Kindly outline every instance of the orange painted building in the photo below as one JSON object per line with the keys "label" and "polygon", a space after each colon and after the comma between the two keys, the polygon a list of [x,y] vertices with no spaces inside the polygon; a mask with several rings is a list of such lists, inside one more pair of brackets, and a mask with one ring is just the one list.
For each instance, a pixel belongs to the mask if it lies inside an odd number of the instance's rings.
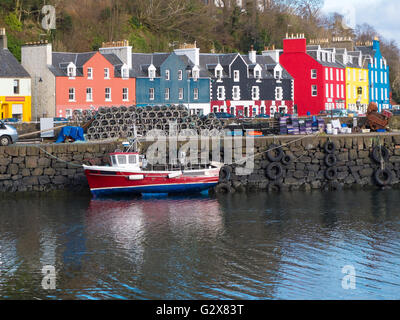
{"label": "orange painted building", "polygon": [[115,54],[103,54],[99,52],[93,52],[89,53],[74,54],[66,53],[53,53],[53,67],[59,67],[55,74],[56,78],[56,115],[59,117],[67,117],[72,116],[74,110],[87,110],[92,108],[97,109],[102,106],[130,106],[136,104],[135,82],[135,78],[130,77],[130,69],[128,65],[123,63]]}

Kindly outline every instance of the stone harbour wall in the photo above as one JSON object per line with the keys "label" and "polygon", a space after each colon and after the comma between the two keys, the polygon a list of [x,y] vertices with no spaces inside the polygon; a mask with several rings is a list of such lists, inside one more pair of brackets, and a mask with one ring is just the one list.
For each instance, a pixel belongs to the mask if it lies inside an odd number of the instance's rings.
{"label": "stone harbour wall", "polygon": [[[386,187],[395,187],[400,185],[400,134],[366,134],[361,135],[317,136],[304,138],[298,137],[290,137],[260,138],[255,141],[255,154],[260,154],[255,159],[255,167],[253,172],[246,176],[235,174],[236,165],[232,165],[225,169],[221,176],[220,183],[215,190],[220,193],[229,193],[249,191],[278,191],[322,189],[327,190],[338,190],[347,188]],[[272,156],[272,160],[266,151],[280,145],[282,152],[268,152]],[[334,150],[325,149],[327,142],[331,142]]]}
{"label": "stone harbour wall", "polygon": [[0,193],[31,192],[29,191],[46,192],[58,190],[71,190],[75,191],[88,190],[88,184],[81,165],[88,164],[105,165],[108,161],[108,153],[112,152],[121,147],[116,141],[111,143],[66,144],[54,145],[16,145],[5,147],[0,147]]}

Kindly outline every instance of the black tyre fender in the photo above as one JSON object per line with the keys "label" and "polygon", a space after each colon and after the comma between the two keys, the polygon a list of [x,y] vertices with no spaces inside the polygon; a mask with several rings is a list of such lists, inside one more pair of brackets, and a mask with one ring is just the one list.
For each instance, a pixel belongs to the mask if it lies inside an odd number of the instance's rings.
{"label": "black tyre fender", "polygon": [[325,152],[329,154],[331,154],[335,153],[336,149],[336,145],[332,142],[329,141],[325,143],[324,148]]}
{"label": "black tyre fender", "polygon": [[388,169],[379,169],[375,172],[374,176],[376,183],[380,186],[386,186],[391,184],[393,179],[393,175],[391,171]]}
{"label": "black tyre fender", "polygon": [[382,159],[386,162],[387,161],[389,160],[389,152],[387,148],[383,146],[376,146],[375,148],[374,146],[372,153],[372,157],[375,162],[380,163]]}
{"label": "black tyre fender", "polygon": [[230,184],[225,183],[221,183],[216,186],[215,190],[217,194],[227,194],[234,193],[234,189],[230,186]]}
{"label": "black tyre fender", "polygon": [[269,151],[267,151],[267,157],[269,161],[274,162],[280,162],[284,156],[284,153],[281,147],[277,145],[274,144],[269,146]]}
{"label": "black tyre fender", "polygon": [[232,170],[233,169],[229,166],[225,166],[220,169],[219,177],[221,182],[227,182],[231,180]]}
{"label": "black tyre fender", "polygon": [[287,166],[288,165],[290,165],[292,161],[292,157],[289,155],[284,155],[282,159],[282,163]]}
{"label": "black tyre fender", "polygon": [[330,181],[332,181],[336,179],[337,179],[338,173],[337,168],[335,167],[332,167],[328,168],[325,172],[325,178]]}
{"label": "black tyre fender", "polygon": [[281,164],[277,162],[273,162],[267,167],[266,172],[266,176],[271,180],[276,180],[280,179],[283,175],[283,168]]}
{"label": "black tyre fender", "polygon": [[329,154],[325,157],[324,161],[327,167],[332,167],[336,165],[337,163],[337,158],[335,154]]}

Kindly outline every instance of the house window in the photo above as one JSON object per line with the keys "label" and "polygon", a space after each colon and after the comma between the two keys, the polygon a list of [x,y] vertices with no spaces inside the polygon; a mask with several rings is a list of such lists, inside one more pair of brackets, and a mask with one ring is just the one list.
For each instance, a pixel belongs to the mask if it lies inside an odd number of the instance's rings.
{"label": "house window", "polygon": [[218,69],[216,71],[216,77],[219,79],[223,78],[222,77],[222,70]]}
{"label": "house window", "polygon": [[150,100],[154,100],[155,98],[155,93],[154,89],[155,90],[154,88],[150,88],[149,91],[149,98]]}
{"label": "house window", "polygon": [[362,87],[358,87],[357,90],[357,94],[360,96],[362,96],[363,92],[363,88]]}
{"label": "house window", "polygon": [[230,114],[235,114],[235,109],[236,108],[232,107],[230,109]]}
{"label": "house window", "polygon": [[283,100],[283,89],[281,87],[277,87],[275,90],[275,100],[279,101]]}
{"label": "house window", "polygon": [[170,70],[166,70],[165,73],[165,80],[169,81],[170,79]]}
{"label": "house window", "polygon": [[339,74],[339,69],[336,69],[336,81],[340,81]]}
{"label": "house window", "polygon": [[105,101],[109,101],[113,100],[111,98],[111,88],[105,88]]}
{"label": "house window", "polygon": [[312,69],[311,72],[311,79],[317,79],[317,70],[316,69]]}
{"label": "house window", "polygon": [[169,100],[170,98],[170,88],[165,88],[165,100]]}
{"label": "house window", "polygon": [[329,95],[329,84],[327,84],[325,85],[326,93],[326,98],[327,98],[331,97]]}
{"label": "house window", "polygon": [[344,98],[344,85],[341,85],[341,98]]}
{"label": "house window", "polygon": [[183,100],[184,98],[184,92],[183,88],[179,88],[179,100]]}
{"label": "house window", "polygon": [[86,101],[90,102],[93,101],[93,93],[92,88],[87,88],[86,91]]}
{"label": "house window", "polygon": [[334,96],[334,86],[332,83],[330,87],[331,93],[331,98],[335,97]]}
{"label": "house window", "polygon": [[330,80],[333,81],[333,68],[330,68]]}
{"label": "house window", "polygon": [[105,68],[104,71],[104,79],[110,79],[110,75],[109,68]]}
{"label": "house window", "polygon": [[20,92],[20,81],[18,80],[14,80],[13,83],[13,90],[14,94],[19,94]]}
{"label": "house window", "polygon": [[259,100],[259,87],[257,86],[253,86],[252,89],[252,100]]}
{"label": "house window", "polygon": [[282,71],[278,69],[277,68],[274,72],[274,75],[275,79],[281,79],[282,77]]}
{"label": "house window", "polygon": [[198,100],[199,98],[199,89],[198,88],[194,88],[194,100]]}
{"label": "house window", "polygon": [[337,89],[336,93],[336,97],[339,98],[340,98],[340,88],[339,84],[337,84],[336,89]]}
{"label": "house window", "polygon": [[255,78],[258,80],[262,79],[261,78],[261,74],[260,70],[255,70]]}
{"label": "house window", "polygon": [[315,97],[316,97],[318,93],[317,89],[317,85],[312,85],[311,89],[312,91],[312,96]]}
{"label": "house window", "polygon": [[342,68],[341,73],[341,80],[343,83],[344,79],[344,71]]}
{"label": "house window", "polygon": [[70,102],[74,102],[75,100],[75,88],[69,88],[69,100]]}
{"label": "house window", "polygon": [[240,100],[240,87],[238,86],[234,86],[233,88],[233,92],[232,94],[233,100]]}
{"label": "house window", "polygon": [[87,78],[90,80],[94,79],[93,78],[93,70],[92,68],[88,68],[87,71]]}
{"label": "house window", "polygon": [[66,118],[68,118],[68,119],[72,117],[72,110],[70,109],[66,109]]}
{"label": "house window", "polygon": [[240,72],[238,70],[234,70],[234,80],[235,82],[239,82],[240,80]]}
{"label": "house window", "polygon": [[224,100],[225,96],[225,88],[221,86],[217,88],[217,99],[220,100]]}
{"label": "house window", "polygon": [[74,78],[76,75],[76,71],[75,67],[71,66],[69,66],[67,72],[69,78]]}
{"label": "house window", "polygon": [[182,70],[178,70],[178,79],[179,81],[183,80],[183,71]]}
{"label": "house window", "polygon": [[326,67],[325,72],[326,80],[329,80],[329,69],[327,68]]}
{"label": "house window", "polygon": [[151,81],[153,81],[156,75],[156,71],[154,67],[152,69],[150,66],[149,71],[149,77]]}
{"label": "house window", "polygon": [[197,70],[193,70],[193,77],[196,82],[199,77],[199,71]]}
{"label": "house window", "polygon": [[124,79],[128,79],[129,77],[129,71],[127,67],[123,67],[125,68],[122,68],[122,78]]}
{"label": "house window", "polygon": [[129,101],[129,89],[127,88],[123,88],[122,93],[123,101]]}

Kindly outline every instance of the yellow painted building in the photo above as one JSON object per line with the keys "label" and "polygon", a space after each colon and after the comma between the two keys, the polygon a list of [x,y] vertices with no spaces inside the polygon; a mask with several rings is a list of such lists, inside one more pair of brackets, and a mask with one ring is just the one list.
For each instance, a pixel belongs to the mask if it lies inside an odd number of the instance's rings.
{"label": "yellow painted building", "polygon": [[31,78],[29,74],[7,48],[7,36],[4,28],[0,28],[0,119],[16,118],[21,121],[30,122],[32,113],[31,106]]}
{"label": "yellow painted building", "polygon": [[346,67],[346,108],[350,111],[355,111],[359,113],[366,113],[368,107],[369,101],[369,76],[368,69],[362,68],[350,67]]}

